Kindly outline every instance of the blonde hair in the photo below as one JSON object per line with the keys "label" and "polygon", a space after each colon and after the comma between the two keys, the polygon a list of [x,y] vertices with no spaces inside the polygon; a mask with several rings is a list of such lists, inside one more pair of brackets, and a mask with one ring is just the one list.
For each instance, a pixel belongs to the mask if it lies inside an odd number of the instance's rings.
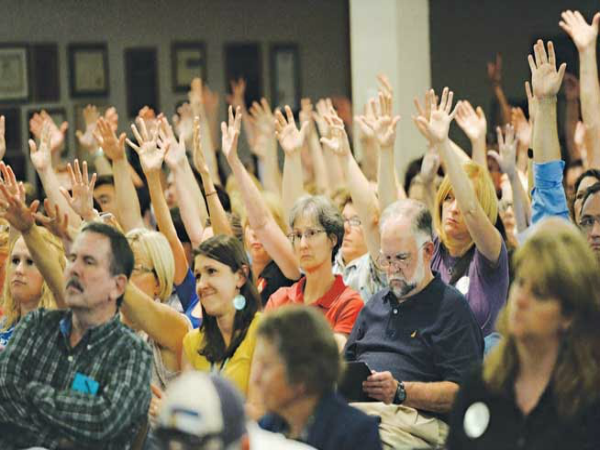
{"label": "blonde hair", "polygon": [[[561,348],[554,370],[551,381],[555,404],[559,413],[565,417],[571,417],[599,397],[600,375],[600,297],[600,265],[580,232],[572,225],[562,220],[554,219],[541,224],[537,229],[517,251],[514,257],[515,273],[530,280],[537,297],[558,299],[562,314],[571,320],[569,327],[562,336]],[[506,338],[488,355],[484,365],[483,374],[486,385],[492,390],[501,394],[512,387],[519,365],[515,338],[509,332],[508,319],[512,303],[510,299],[499,315],[497,328]]]}
{"label": "blonde hair", "polygon": [[[4,329],[8,329],[20,320],[20,305],[13,297],[10,290],[10,283],[8,279],[10,263],[8,260],[5,266],[5,281],[2,290],[2,304],[5,320],[4,325]],[[66,263],[64,248],[61,241],[46,229],[42,227],[37,227],[47,247],[55,253],[61,267],[64,270]],[[44,279],[42,286],[38,306],[43,308],[56,309],[56,301],[52,292]],[[17,240],[10,243],[8,251],[9,259]]]}
{"label": "blonde hair", "polygon": [[[484,212],[492,224],[496,223],[498,212],[498,203],[495,188],[491,179],[483,167],[471,161],[464,164],[464,170],[471,181],[472,179],[475,194]],[[437,191],[434,209],[434,226],[437,233],[445,247],[452,252],[459,252],[468,248],[473,244],[472,238],[466,243],[457,241],[446,235],[443,228],[442,219],[442,206],[446,198],[453,190],[449,177],[446,175]]]}
{"label": "blonde hair", "polygon": [[130,231],[125,235],[133,249],[135,244],[137,244],[137,248],[146,256],[150,259],[157,279],[159,288],[158,297],[161,302],[165,302],[172,294],[174,280],[175,268],[174,256],[168,241],[162,233],[141,228],[137,228]]}

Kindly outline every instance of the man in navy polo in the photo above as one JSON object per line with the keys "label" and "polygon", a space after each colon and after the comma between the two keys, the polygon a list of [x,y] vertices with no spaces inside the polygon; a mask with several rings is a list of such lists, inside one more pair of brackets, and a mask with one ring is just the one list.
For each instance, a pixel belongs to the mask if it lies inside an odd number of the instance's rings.
{"label": "man in navy polo", "polygon": [[380,432],[384,448],[413,447],[423,448],[443,445],[448,430],[444,416],[450,409],[462,378],[470,367],[482,361],[483,349],[483,336],[464,296],[456,289],[446,284],[429,268],[434,249],[431,216],[425,204],[412,200],[401,200],[389,206],[380,219],[381,254],[377,264],[387,272],[388,287],[374,295],[360,312],[344,350],[347,361],[364,361],[372,371],[372,375],[362,384],[364,390],[375,402],[352,404],[367,413],[381,417]]}

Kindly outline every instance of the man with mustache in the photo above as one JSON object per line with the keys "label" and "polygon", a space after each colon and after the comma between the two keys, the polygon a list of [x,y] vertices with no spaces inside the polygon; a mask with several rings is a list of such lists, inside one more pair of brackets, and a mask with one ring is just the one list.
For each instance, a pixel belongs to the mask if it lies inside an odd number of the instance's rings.
{"label": "man with mustache", "polygon": [[442,445],[447,434],[446,415],[451,407],[462,377],[474,363],[481,362],[483,353],[483,340],[481,331],[465,298],[459,291],[443,282],[438,274],[431,271],[430,263],[434,250],[431,215],[425,204],[412,200],[400,200],[387,207],[380,219],[381,253],[378,263],[386,272],[389,287],[374,295],[365,306],[358,317],[345,347],[345,356],[348,361],[362,361],[368,365],[372,373],[363,384],[363,390],[375,402],[353,404],[366,413],[381,417],[380,433],[384,448],[424,448]]}
{"label": "man with mustache", "polygon": [[[7,449],[41,446],[51,449],[128,449],[145,419],[150,403],[151,352],[145,343],[120,322],[118,313],[134,263],[134,256],[125,237],[117,230],[105,224],[93,222],[84,226],[72,245],[64,273],[66,310],[37,310],[27,315],[16,328],[12,339],[0,356],[0,448]],[[43,274],[43,261],[35,261]]]}

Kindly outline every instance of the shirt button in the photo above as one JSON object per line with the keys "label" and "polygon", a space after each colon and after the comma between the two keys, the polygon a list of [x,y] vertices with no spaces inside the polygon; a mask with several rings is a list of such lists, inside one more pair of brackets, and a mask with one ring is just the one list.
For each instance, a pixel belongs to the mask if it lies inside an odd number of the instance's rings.
{"label": "shirt button", "polygon": [[73,356],[69,355],[68,357],[68,361],[71,362],[73,361]]}
{"label": "shirt button", "polygon": [[91,345],[87,345],[87,349],[88,351],[92,349],[92,346]]}
{"label": "shirt button", "polygon": [[398,309],[394,308],[393,310],[393,314],[396,315],[398,314]]}

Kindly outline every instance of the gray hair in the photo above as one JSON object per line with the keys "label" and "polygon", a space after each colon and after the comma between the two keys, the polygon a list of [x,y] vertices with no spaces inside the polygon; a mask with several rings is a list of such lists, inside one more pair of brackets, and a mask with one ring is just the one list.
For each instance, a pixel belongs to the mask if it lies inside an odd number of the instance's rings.
{"label": "gray hair", "polygon": [[313,196],[307,195],[298,199],[294,204],[289,215],[289,221],[290,229],[293,229],[295,223],[299,217],[308,216],[314,219],[316,223],[324,229],[328,237],[335,236],[336,240],[332,253],[332,262],[341,245],[344,235],[344,224],[342,215],[330,199],[321,195]]}
{"label": "gray hair", "polygon": [[402,218],[409,219],[411,223],[411,230],[419,246],[433,239],[432,216],[428,208],[424,203],[411,199],[403,199],[390,204],[384,211],[380,217],[379,228],[380,234],[387,222],[397,220]]}

